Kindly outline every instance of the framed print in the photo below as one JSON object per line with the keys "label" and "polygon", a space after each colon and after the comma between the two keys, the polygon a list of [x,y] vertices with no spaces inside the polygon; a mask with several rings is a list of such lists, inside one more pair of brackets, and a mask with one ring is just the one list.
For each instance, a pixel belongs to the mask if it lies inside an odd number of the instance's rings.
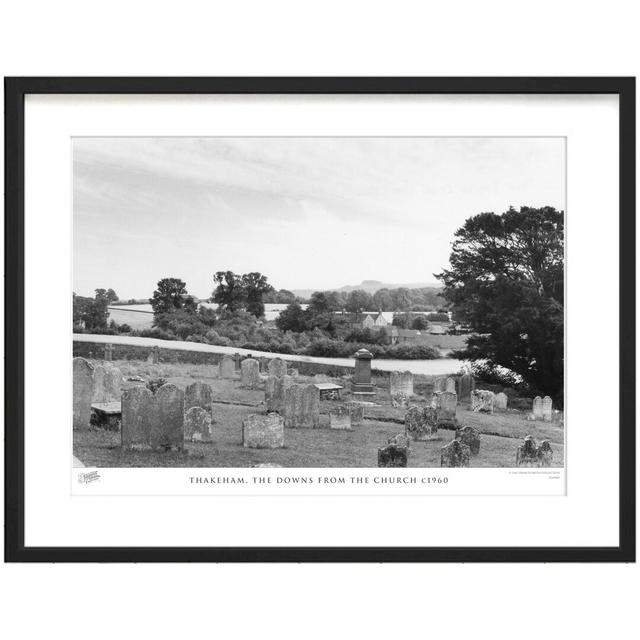
{"label": "framed print", "polygon": [[635,82],[633,78],[9,78],[5,80],[6,252],[6,557],[8,561],[422,562],[635,561]]}

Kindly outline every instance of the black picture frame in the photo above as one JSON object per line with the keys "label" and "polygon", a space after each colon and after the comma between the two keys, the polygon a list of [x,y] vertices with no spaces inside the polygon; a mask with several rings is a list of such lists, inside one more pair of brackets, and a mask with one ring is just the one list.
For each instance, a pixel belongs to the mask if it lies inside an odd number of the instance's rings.
{"label": "black picture frame", "polygon": [[[5,466],[5,562],[22,562],[635,562],[635,104],[635,78],[627,77],[187,77],[5,77]],[[525,94],[615,94],[619,97],[620,281],[620,385],[619,546],[610,547],[312,547],[215,547],[26,547],[24,539],[24,255],[24,154],[25,150],[24,101],[27,94]]]}

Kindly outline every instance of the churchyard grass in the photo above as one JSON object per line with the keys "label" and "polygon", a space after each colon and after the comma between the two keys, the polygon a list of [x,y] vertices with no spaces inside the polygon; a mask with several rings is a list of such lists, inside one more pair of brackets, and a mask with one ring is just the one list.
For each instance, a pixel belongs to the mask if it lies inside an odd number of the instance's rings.
{"label": "churchyard grass", "polygon": [[[74,455],[89,467],[248,467],[265,462],[290,467],[375,467],[378,447],[384,446],[389,438],[404,431],[403,421],[405,408],[391,406],[387,376],[373,376],[378,406],[366,406],[364,423],[348,431],[329,430],[329,411],[338,402],[322,400],[320,404],[320,429],[285,429],[285,447],[281,449],[249,449],[242,446],[242,420],[251,413],[265,412],[264,391],[241,388],[239,378],[235,380],[218,379],[218,366],[174,363],[155,365],[139,361],[115,361],[115,365],[123,372],[125,389],[142,383],[126,380],[137,375],[145,380],[162,378],[182,389],[196,380],[211,384],[213,392],[213,443],[187,443],[183,452],[128,451],[120,447],[120,434],[98,428],[74,432]],[[471,457],[471,467],[515,467],[515,452],[525,435],[551,440],[554,452],[553,466],[562,467],[564,455],[562,422],[557,421],[549,423],[526,421],[524,412],[510,411],[488,415],[471,412],[467,405],[458,405],[457,419],[463,426],[472,426],[481,432],[481,455]],[[438,441],[413,442],[408,461],[408,467],[440,467],[440,448],[453,439],[454,431],[440,428]],[[416,379],[416,392],[423,393],[430,389],[428,378]],[[349,399],[347,380],[339,378],[335,381],[345,386],[345,400]],[[414,399],[417,405],[426,405],[426,397],[419,395]],[[312,378],[301,376],[299,381],[310,383]]]}

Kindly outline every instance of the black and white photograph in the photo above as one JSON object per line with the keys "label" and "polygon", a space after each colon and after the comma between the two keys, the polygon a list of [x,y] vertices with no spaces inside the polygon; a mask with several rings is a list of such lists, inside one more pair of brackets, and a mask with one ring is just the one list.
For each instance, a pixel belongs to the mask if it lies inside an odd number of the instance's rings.
{"label": "black and white photograph", "polygon": [[561,137],[202,137],[76,137],[72,139],[73,185],[73,315],[73,470],[125,467],[238,468],[448,468],[543,469],[565,468],[565,260],[566,138]]}

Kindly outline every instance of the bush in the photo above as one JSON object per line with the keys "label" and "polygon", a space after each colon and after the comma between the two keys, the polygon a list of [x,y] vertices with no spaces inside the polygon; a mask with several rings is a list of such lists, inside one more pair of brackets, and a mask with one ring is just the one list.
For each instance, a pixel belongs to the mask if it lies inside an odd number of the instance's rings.
{"label": "bush", "polygon": [[151,379],[146,383],[146,387],[153,393],[155,394],[157,390],[167,382],[165,378],[154,378],[156,379]]}

